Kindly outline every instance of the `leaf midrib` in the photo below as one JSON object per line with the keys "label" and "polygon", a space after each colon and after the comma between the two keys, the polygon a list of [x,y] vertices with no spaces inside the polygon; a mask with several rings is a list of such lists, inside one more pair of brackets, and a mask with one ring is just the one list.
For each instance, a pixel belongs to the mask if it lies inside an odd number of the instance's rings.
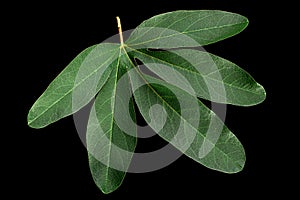
{"label": "leaf midrib", "polygon": [[126,46],[129,48],[133,51],[137,52],[138,53],[146,56],[150,58],[158,61],[165,64],[173,66],[173,67],[187,72],[196,75],[203,77],[205,79],[209,79],[213,81],[221,83],[228,86],[229,87],[246,92],[252,93],[253,94],[258,95],[261,93],[256,93],[255,91],[251,90],[246,90],[242,88],[240,88],[234,85],[232,85],[226,82],[221,82],[223,81],[218,80],[206,75],[202,75],[201,73],[196,73],[198,72],[191,71],[178,65],[174,64],[150,55],[136,49],[130,47],[130,46]]}
{"label": "leaf midrib", "polygon": [[[131,46],[136,46],[146,44],[150,42],[153,42],[160,39],[164,39],[175,36],[180,35],[188,34],[193,33],[204,31],[207,31],[215,29],[220,29],[226,27],[234,26],[242,24],[247,24],[247,21],[243,21],[245,22],[242,22],[230,24],[223,25],[215,27],[204,28],[196,30],[187,31],[179,32],[179,31],[176,33],[162,37],[158,37],[151,40],[149,40],[142,42],[134,44],[129,44],[131,43],[127,44]],[[162,27],[157,27],[160,28]],[[174,31],[176,31],[175,29]]]}
{"label": "leaf midrib", "polygon": [[[116,91],[118,76],[120,62],[121,52],[121,47],[120,49],[117,63],[116,70],[114,85],[114,89],[113,94],[112,101],[111,105],[113,106],[112,111],[112,115],[110,125],[110,130],[112,130],[108,133],[110,133],[109,137],[109,141],[112,142],[112,138],[113,136],[112,132],[113,132],[114,121],[114,117],[113,113],[115,112],[115,101]],[[109,166],[106,166],[105,181],[107,184],[109,180],[109,178],[108,180],[109,174]],[[108,151],[109,153],[108,160],[108,164],[110,163],[111,155],[111,149],[112,145],[110,143]]]}
{"label": "leaf midrib", "polygon": [[[202,136],[202,138],[206,139],[202,133],[196,128],[186,121],[186,119],[185,119],[167,102],[164,99],[149,83],[143,76],[140,72],[136,67],[130,58],[126,50],[124,49],[126,55],[128,59],[129,60],[133,67],[146,84],[165,104],[166,105],[177,114],[180,118],[181,119],[186,123],[193,129]],[[239,160],[235,161],[225,153],[222,149],[218,148],[218,146],[210,141],[211,140],[207,139],[214,147],[213,149],[215,148],[219,150],[227,159],[229,159],[238,166],[240,167],[239,163],[238,165],[238,161]]]}

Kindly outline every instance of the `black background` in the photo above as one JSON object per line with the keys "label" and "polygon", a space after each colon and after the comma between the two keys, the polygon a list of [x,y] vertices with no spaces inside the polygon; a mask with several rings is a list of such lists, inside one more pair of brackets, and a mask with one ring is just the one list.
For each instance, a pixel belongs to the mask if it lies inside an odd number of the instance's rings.
{"label": "black background", "polygon": [[[11,12],[5,16],[4,25],[8,26],[2,31],[8,34],[2,39],[10,44],[6,51],[10,54],[5,58],[10,64],[7,68],[16,79],[5,84],[9,90],[6,96],[10,96],[5,107],[10,110],[7,114],[10,124],[3,124],[9,127],[8,131],[3,132],[13,137],[2,140],[7,160],[4,164],[7,168],[4,172],[8,177],[6,185],[13,188],[13,192],[9,192],[10,200],[17,196],[32,199],[43,199],[47,197],[57,198],[100,199],[118,199],[123,198],[142,199],[147,197],[158,198],[162,196],[177,197],[184,194],[189,199],[193,197],[202,198],[218,196],[236,198],[247,196],[259,197],[283,192],[281,185],[285,183],[280,179],[285,176],[280,164],[284,159],[283,153],[280,149],[278,132],[280,128],[272,129],[277,123],[278,109],[275,105],[276,94],[274,76],[270,71],[271,67],[267,59],[277,55],[266,56],[266,52],[272,49],[269,34],[273,27],[270,19],[277,14],[266,5],[262,5],[259,1],[187,1],[161,1],[112,1],[100,2],[96,4],[85,2],[67,4],[48,2],[38,4],[18,3],[9,6]],[[230,175],[210,170],[184,156],[166,168],[154,172],[142,174],[127,174],[123,183],[119,189],[111,194],[105,195],[95,186],[89,171],[86,149],[82,144],[77,134],[72,117],[68,117],[42,129],[32,129],[27,126],[26,118],[28,111],[37,98],[41,95],[47,86],[70,61],[79,53],[88,46],[98,43],[117,33],[116,16],[121,16],[123,30],[133,29],[144,20],[157,14],[165,12],[185,9],[216,9],[239,13],[247,17],[250,23],[246,30],[236,36],[206,47],[206,50],[234,62],[249,72],[267,91],[267,100],[259,105],[251,107],[242,107],[228,106],[226,124],[237,136],[244,146],[247,157],[246,165],[242,172]],[[150,147],[154,149],[163,143],[158,138],[154,138],[151,142],[143,141],[145,147],[138,145],[140,151],[146,151]],[[278,68],[273,68],[273,73]]]}

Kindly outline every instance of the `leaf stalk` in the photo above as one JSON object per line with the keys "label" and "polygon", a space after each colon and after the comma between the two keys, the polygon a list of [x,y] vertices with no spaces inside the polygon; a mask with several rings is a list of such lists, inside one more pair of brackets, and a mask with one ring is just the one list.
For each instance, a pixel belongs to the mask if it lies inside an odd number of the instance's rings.
{"label": "leaf stalk", "polygon": [[125,46],[124,45],[123,35],[122,30],[121,22],[119,17],[117,15],[116,19],[117,19],[118,30],[120,38],[121,47]]}

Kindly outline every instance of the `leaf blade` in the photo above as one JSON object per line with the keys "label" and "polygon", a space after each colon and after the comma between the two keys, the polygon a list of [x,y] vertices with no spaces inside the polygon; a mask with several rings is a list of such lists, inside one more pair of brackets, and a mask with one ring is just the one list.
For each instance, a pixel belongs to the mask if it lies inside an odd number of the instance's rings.
{"label": "leaf blade", "polygon": [[235,35],[239,33],[246,28],[249,22],[247,18],[238,14],[217,10],[180,10],[178,11],[170,12],[157,15],[143,22],[135,29],[126,42],[130,46],[136,48],[167,48],[190,47],[202,46],[214,43]]}
{"label": "leaf blade", "polygon": [[[179,94],[184,101],[187,101],[185,109],[191,105],[191,95],[184,91],[152,77],[144,75],[138,76],[139,72],[130,74],[132,83],[134,89],[142,80],[147,82],[143,87],[139,87],[134,93],[135,100],[140,111],[146,122],[151,125],[151,119],[149,116],[149,108],[157,104],[163,106],[168,114],[166,122],[163,129],[157,131],[155,125],[151,128],[159,134],[162,138],[169,142],[183,153],[199,163],[209,168],[226,173],[237,173],[243,169],[245,162],[245,153],[242,145],[234,134],[225,126],[221,120],[200,101],[197,101],[200,112],[201,120],[197,128],[194,123],[195,113],[194,107],[187,116],[183,117],[180,114],[180,106],[176,105],[175,100]],[[220,134],[216,141],[207,140],[209,134]],[[221,133],[213,133],[215,127],[210,128],[210,124],[213,120],[215,126],[217,126],[216,131],[221,127]],[[165,87],[170,88],[177,93],[175,96],[166,91],[166,89],[161,89]],[[174,139],[178,131],[181,131],[181,137]],[[200,155],[202,151],[206,152],[205,156],[201,157]],[[196,136],[192,136],[191,132],[196,132]],[[191,140],[190,143],[185,140]],[[184,125],[180,127],[182,123]],[[207,154],[207,149],[209,150]]]}
{"label": "leaf blade", "polygon": [[[140,60],[153,72],[162,78],[166,80],[170,77],[170,73],[174,70],[185,76],[195,91],[196,95],[201,98],[215,102],[235,105],[240,106],[250,106],[258,104],[264,101],[266,97],[266,93],[263,87],[258,83],[254,79],[250,74],[235,64],[225,59],[209,53],[191,49],[186,49],[162,51],[153,51],[138,49],[140,50],[130,49],[134,57]],[[178,80],[169,80],[173,82]],[[166,69],[166,67],[170,67],[170,69]]]}
{"label": "leaf blade", "polygon": [[[130,85],[122,85],[122,92],[117,86],[118,80],[125,74],[126,70],[125,68],[120,68],[122,64],[120,64],[120,56],[117,64],[112,71],[112,74],[109,79],[100,91],[92,108],[89,119],[87,130],[87,146],[89,158],[89,163],[92,176],[96,184],[103,193],[107,194],[116,190],[121,184],[125,176],[127,168],[128,168],[132,157],[132,152],[134,151],[136,144],[136,137],[127,134],[126,131],[130,131],[134,136],[136,133],[136,126],[131,126],[129,130],[123,130],[120,124],[116,123],[118,111],[118,103],[124,103],[125,106],[126,103],[117,101],[117,98],[122,101],[122,94],[129,94]],[[136,117],[135,116],[132,100],[128,103],[129,107],[130,116]],[[125,120],[131,120],[128,115]]]}
{"label": "leaf blade", "polygon": [[[98,91],[99,91],[106,81],[110,73],[111,69],[110,65],[115,59],[117,54],[118,46],[114,44],[105,43],[92,46],[86,49],[77,56],[71,62],[49,85],[43,93],[33,105],[30,110],[27,117],[28,125],[33,128],[42,128],[62,118],[74,113],[89,102]],[[100,75],[102,76],[99,80],[95,78]],[[91,84],[93,86],[86,87]]]}

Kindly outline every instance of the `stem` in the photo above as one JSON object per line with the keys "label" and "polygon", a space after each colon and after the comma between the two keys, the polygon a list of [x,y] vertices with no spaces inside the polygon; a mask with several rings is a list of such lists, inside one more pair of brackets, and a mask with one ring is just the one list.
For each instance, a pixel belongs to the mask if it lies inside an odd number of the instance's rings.
{"label": "stem", "polygon": [[124,45],[123,38],[122,28],[120,19],[117,15],[116,19],[117,19],[118,28],[120,39],[121,47],[125,46]]}

